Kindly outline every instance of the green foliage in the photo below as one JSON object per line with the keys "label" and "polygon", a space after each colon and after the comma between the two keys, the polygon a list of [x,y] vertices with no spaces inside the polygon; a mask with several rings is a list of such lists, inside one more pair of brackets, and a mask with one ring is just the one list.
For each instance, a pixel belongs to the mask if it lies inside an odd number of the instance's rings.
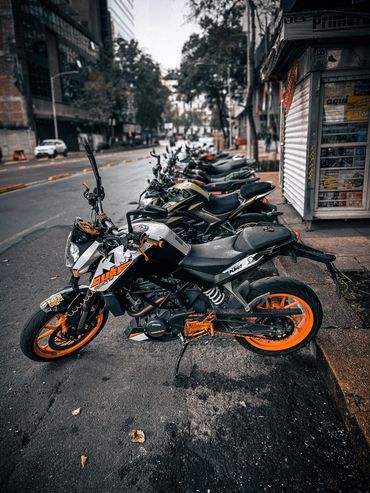
{"label": "green foliage", "polygon": [[85,110],[89,115],[92,121],[99,122],[107,125],[110,118],[115,118],[119,121],[124,121],[129,95],[129,85],[123,80],[119,69],[109,56],[102,54],[101,58],[95,66],[85,68],[82,75],[83,81],[83,88],[76,102],[77,106]]}
{"label": "green foliage", "polygon": [[136,110],[136,121],[144,128],[155,128],[162,123],[162,116],[169,93],[168,89],[161,83],[161,75],[159,65],[154,62],[151,57],[140,50],[136,41],[132,40],[128,42],[122,39],[117,40],[118,48],[115,58],[120,67],[122,76],[129,85],[132,93],[134,106]]}
{"label": "green foliage", "polygon": [[203,31],[199,34],[193,34],[184,45],[182,52],[182,61],[180,69],[179,89],[184,95],[187,101],[191,101],[200,94],[205,94],[211,109],[216,105],[219,121],[219,127],[223,129],[227,126],[227,108],[225,102],[229,87],[233,99],[240,100],[245,86],[246,42],[246,37],[241,27],[240,20],[242,9],[242,2],[232,2],[228,0],[221,0],[217,2],[212,2],[205,0],[193,0],[189,3],[194,7],[194,14],[200,22]]}
{"label": "green foliage", "polygon": [[103,53],[99,61],[95,66],[85,69],[83,89],[77,102],[78,106],[88,111],[92,120],[107,124],[110,118],[115,118],[117,122],[139,123],[143,128],[154,129],[162,122],[162,115],[168,95],[168,89],[162,84],[159,66],[153,61],[151,57],[141,51],[136,41],[128,42],[120,38],[117,42],[117,52],[113,58]]}

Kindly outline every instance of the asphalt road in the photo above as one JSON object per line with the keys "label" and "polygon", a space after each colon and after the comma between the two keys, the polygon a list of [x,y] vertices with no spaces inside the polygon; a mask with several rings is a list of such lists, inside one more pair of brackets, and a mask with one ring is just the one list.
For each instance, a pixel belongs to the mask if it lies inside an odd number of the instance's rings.
{"label": "asphalt road", "polygon": [[[283,359],[264,358],[248,352],[230,339],[200,342],[190,348],[182,367],[183,377],[175,383],[173,373],[179,342],[130,342],[125,338],[126,317],[110,318],[104,331],[80,355],[60,363],[43,364],[30,361],[23,356],[17,344],[22,326],[43,299],[66,284],[68,274],[64,266],[63,249],[74,215],[88,216],[88,209],[80,190],[81,176],[76,177],[6,194],[0,197],[2,215],[0,267],[1,313],[1,405],[0,490],[6,492],[205,492],[360,492],[368,490],[339,416],[308,349]],[[102,176],[107,195],[105,209],[117,223],[122,222],[129,202],[137,198],[149,170],[145,160],[102,170]],[[142,445],[129,442],[128,431],[139,428],[145,432],[146,440]],[[82,453],[88,457],[86,468],[79,467]],[[70,411],[79,407],[82,413],[74,417]]]}
{"label": "asphalt road", "polygon": [[[0,165],[0,188],[19,183],[32,184],[47,180],[49,176],[57,175],[63,173],[69,173],[74,174],[82,171],[90,166],[86,157],[76,156],[64,158],[63,156],[58,156],[54,159],[43,158],[39,159],[33,158],[29,161]],[[137,150],[99,153],[95,155],[99,166],[104,166],[110,163],[114,165],[125,161],[129,161],[143,157],[148,156],[150,149],[139,149]]]}

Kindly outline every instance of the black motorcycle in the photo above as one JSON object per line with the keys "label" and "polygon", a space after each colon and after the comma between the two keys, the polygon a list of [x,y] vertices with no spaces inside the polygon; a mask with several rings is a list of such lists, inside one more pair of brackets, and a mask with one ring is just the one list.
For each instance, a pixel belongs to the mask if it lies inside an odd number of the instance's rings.
{"label": "black motorcycle", "polygon": [[[92,341],[104,327],[109,315],[120,316],[127,312],[133,319],[130,325],[129,336],[132,340],[154,339],[161,340],[171,338],[182,341],[182,348],[176,367],[176,374],[182,356],[190,341],[204,337],[225,336],[232,337],[244,347],[262,355],[280,355],[295,351],[306,345],[316,334],[322,322],[322,308],[319,300],[310,287],[294,279],[275,277],[250,282],[244,278],[250,271],[279,255],[309,258],[330,265],[336,257],[308,247],[299,242],[297,234],[284,226],[268,224],[245,230],[237,235],[200,245],[188,245],[164,224],[153,221],[132,225],[131,218],[137,211],[127,212],[127,229],[118,229],[103,211],[104,192],[95,159],[86,141],[85,145],[96,180],[96,186],[92,191],[87,187],[84,194],[93,211],[92,223],[76,218],[66,245],[66,264],[72,273],[70,285],[53,294],[43,301],[22,330],[20,345],[24,354],[35,361],[52,362],[74,354]],[[149,206],[146,213],[154,219],[161,217],[162,211]],[[89,275],[89,285],[80,284],[80,276]]]}

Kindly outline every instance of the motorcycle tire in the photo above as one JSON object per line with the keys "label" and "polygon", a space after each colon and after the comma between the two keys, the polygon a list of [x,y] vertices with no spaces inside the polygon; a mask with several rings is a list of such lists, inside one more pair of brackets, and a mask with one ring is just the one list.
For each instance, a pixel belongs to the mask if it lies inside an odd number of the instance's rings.
{"label": "motorcycle tire", "polygon": [[[65,311],[60,313],[50,312],[45,312],[39,308],[31,317],[23,329],[20,338],[20,347],[25,356],[35,361],[46,362],[50,362],[69,357],[79,351],[93,340],[103,328],[107,320],[109,312],[106,308],[99,312],[95,318],[96,322],[94,326],[84,333],[78,340],[68,341],[66,345],[60,344],[61,350],[56,349],[58,337],[60,341],[61,329],[52,325],[60,316],[65,315]],[[52,348],[50,345],[51,338],[53,338]]]}
{"label": "motorcycle tire", "polygon": [[[269,337],[259,337],[245,336],[236,338],[239,343],[245,348],[260,355],[277,356],[288,354],[297,351],[307,345],[316,335],[321,326],[323,314],[321,304],[316,294],[311,288],[300,281],[293,279],[282,277],[272,277],[268,278],[264,278],[253,283],[249,292],[246,297],[246,301],[250,301],[267,292],[271,295],[261,307],[271,309],[275,308],[280,310],[289,306],[299,307],[303,315],[296,315],[285,317],[281,317],[278,319],[281,324],[286,326],[286,334]],[[264,319],[257,319],[260,323],[267,324],[276,322],[277,318],[272,318],[264,317]]]}
{"label": "motorcycle tire", "polygon": [[261,214],[255,213],[246,213],[241,216],[234,221],[233,224],[232,224],[237,233],[244,229],[248,227],[252,227],[256,225],[256,224],[260,222],[264,222],[265,220]]}

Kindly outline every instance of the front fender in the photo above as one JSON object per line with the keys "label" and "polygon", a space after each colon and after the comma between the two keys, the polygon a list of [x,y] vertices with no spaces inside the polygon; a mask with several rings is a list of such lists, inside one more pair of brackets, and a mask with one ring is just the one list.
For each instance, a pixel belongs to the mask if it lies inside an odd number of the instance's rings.
{"label": "front fender", "polygon": [[79,293],[86,293],[90,286],[82,285],[76,286],[68,286],[64,288],[56,293],[50,296],[40,304],[40,308],[47,313],[54,312],[58,312],[62,309],[67,309],[71,303]]}

